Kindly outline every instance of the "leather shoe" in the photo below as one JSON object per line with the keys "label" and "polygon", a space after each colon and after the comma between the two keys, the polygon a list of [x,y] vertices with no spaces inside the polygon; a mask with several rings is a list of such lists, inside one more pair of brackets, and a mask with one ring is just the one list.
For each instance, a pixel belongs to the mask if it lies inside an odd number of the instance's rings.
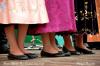
{"label": "leather shoe", "polygon": [[95,54],[93,51],[85,49],[79,47],[75,47],[77,51],[81,52],[79,53],[88,54]]}
{"label": "leather shoe", "polygon": [[39,56],[34,53],[27,53],[23,55],[29,56],[28,57],[29,59],[33,59],[38,57]]}
{"label": "leather shoe", "polygon": [[69,51],[64,45],[63,48],[64,53],[66,53],[72,55],[80,55],[80,52],[76,51]]}
{"label": "leather shoe", "polygon": [[25,55],[14,55],[10,53],[8,55],[8,59],[11,60],[28,60],[29,58]]}
{"label": "leather shoe", "polygon": [[62,51],[59,51],[60,54],[64,54],[64,56],[68,56],[68,57],[72,55],[68,52],[66,53]]}
{"label": "leather shoe", "polygon": [[61,53],[57,52],[59,53],[52,53],[46,52],[42,50],[41,53],[41,57],[64,57],[65,55]]}

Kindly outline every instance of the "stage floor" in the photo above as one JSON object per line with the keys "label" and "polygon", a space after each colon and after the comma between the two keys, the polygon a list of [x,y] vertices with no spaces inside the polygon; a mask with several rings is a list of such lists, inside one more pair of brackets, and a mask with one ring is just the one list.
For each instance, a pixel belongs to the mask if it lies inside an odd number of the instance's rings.
{"label": "stage floor", "polygon": [[[39,56],[39,58],[34,59],[30,60],[26,60],[22,61],[21,59],[21,61],[15,60],[8,60],[7,58],[7,54],[0,54],[0,66],[100,66],[100,50],[95,50],[93,51],[97,53],[93,55],[81,55],[77,56],[65,57],[61,57],[57,58],[59,57],[55,58],[42,58]],[[39,55],[40,52],[38,49],[38,51],[36,50],[33,51]]]}

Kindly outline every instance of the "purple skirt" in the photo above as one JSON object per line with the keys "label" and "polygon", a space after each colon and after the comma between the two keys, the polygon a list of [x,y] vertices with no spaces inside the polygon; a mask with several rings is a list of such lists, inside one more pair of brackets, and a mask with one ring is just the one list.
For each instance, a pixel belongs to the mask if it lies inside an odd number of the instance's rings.
{"label": "purple skirt", "polygon": [[74,0],[46,0],[46,6],[48,14],[49,19],[49,23],[45,24],[41,24],[35,26],[35,28],[33,24],[33,28],[29,28],[28,33],[31,34],[38,34],[42,33],[55,32],[66,32],[64,31],[71,32],[76,32],[76,25],[75,16],[74,11],[75,13],[74,8]]}

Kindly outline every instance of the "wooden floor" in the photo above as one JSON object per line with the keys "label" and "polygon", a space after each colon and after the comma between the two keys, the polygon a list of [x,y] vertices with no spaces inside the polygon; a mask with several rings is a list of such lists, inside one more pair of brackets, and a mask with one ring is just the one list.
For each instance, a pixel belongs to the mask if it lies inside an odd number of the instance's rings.
{"label": "wooden floor", "polygon": [[[21,61],[15,60],[9,60],[7,59],[7,55],[5,54],[0,55],[0,66],[100,66],[100,50],[93,50],[97,53],[93,55],[84,55],[76,56],[66,57],[52,58],[41,58],[41,57],[34,59],[30,60],[26,60],[22,61],[21,59]],[[39,54],[41,52],[39,51],[34,51]]]}

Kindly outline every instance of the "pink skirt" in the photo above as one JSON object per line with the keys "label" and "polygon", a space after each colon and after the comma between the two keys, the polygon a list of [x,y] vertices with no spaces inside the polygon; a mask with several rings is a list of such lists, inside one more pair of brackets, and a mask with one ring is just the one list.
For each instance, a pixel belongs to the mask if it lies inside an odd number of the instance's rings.
{"label": "pink skirt", "polygon": [[42,33],[55,32],[67,32],[65,31],[70,32],[76,32],[76,25],[75,16],[74,11],[75,13],[74,8],[74,0],[45,0],[46,2],[46,6],[49,18],[49,23],[35,26],[35,28],[29,28],[29,29],[28,33],[31,34],[35,34],[33,33],[38,34]]}
{"label": "pink skirt", "polygon": [[48,23],[49,22],[47,13],[45,5],[45,0],[2,0],[4,1],[0,3],[0,24],[39,24]]}

